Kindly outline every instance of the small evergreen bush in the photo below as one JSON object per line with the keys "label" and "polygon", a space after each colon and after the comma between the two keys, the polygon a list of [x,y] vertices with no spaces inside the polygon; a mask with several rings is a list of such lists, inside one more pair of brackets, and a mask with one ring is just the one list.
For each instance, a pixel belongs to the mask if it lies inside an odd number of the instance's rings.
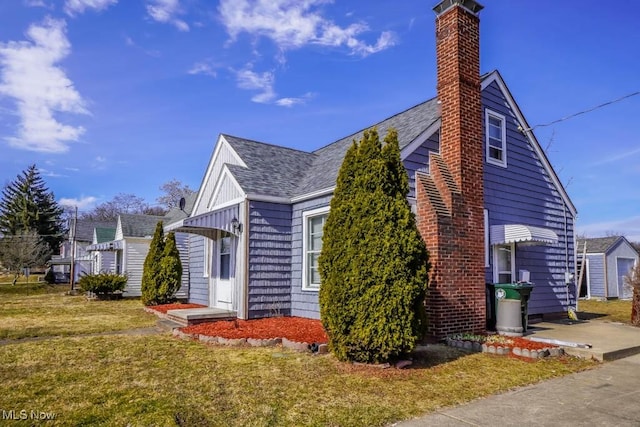
{"label": "small evergreen bush", "polygon": [[429,265],[426,247],[417,229],[414,215],[406,198],[409,190],[407,173],[401,161],[397,133],[390,128],[382,148],[376,128],[365,132],[360,144],[355,142],[347,152],[338,176],[329,214],[324,229],[322,251],[319,260],[321,283],[319,298],[322,322],[328,334],[330,347],[338,359],[371,363],[385,362],[410,352],[423,336],[426,325],[424,305]]}
{"label": "small evergreen bush", "polygon": [[80,278],[77,283],[81,291],[94,293],[99,297],[103,297],[124,292],[127,282],[127,278],[126,276],[113,273],[101,273],[99,274],[85,275]]}

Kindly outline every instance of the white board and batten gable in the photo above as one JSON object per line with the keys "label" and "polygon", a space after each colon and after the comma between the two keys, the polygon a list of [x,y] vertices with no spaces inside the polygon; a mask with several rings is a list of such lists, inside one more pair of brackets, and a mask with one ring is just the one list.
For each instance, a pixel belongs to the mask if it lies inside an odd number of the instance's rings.
{"label": "white board and batten gable", "polygon": [[115,241],[124,239],[121,217],[119,215],[117,221],[116,231],[114,239]]}
{"label": "white board and batten gable", "polygon": [[200,187],[191,216],[196,216],[210,211],[239,203],[243,201],[246,195],[226,165],[234,165],[247,168],[246,164],[226,140],[223,135],[220,135]]}

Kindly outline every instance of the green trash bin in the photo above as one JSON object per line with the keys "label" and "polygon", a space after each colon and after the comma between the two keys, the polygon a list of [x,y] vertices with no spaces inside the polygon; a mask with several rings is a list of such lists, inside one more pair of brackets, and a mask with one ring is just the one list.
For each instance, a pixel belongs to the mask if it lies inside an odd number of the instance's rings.
{"label": "green trash bin", "polygon": [[521,336],[527,331],[528,325],[528,302],[533,286],[531,283],[503,283],[499,284],[495,284],[496,312],[496,329],[499,334],[510,336]]}

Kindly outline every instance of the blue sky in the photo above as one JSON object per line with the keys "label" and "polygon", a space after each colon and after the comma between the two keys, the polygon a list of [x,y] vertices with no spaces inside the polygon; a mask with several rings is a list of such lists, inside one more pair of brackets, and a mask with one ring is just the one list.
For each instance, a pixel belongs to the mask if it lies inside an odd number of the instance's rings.
{"label": "blue sky", "polygon": [[[342,0],[16,0],[0,2],[0,185],[10,181],[31,163],[36,163],[56,197],[85,210],[122,192],[137,194],[153,204],[162,184],[174,178],[198,189],[219,132],[311,151],[435,96],[434,0]],[[481,18],[481,71],[499,69],[530,125],[544,124],[640,90],[640,9],[634,0],[616,2],[539,0],[535,1],[485,0]],[[616,231],[640,242],[640,96],[634,96],[603,108],[535,131],[579,211],[578,230],[594,237]]]}

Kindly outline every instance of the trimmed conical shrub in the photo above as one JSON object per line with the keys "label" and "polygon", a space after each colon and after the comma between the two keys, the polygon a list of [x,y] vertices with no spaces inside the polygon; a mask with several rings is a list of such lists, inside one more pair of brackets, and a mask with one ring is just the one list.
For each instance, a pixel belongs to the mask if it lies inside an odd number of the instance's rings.
{"label": "trimmed conical shrub", "polygon": [[158,305],[158,292],[160,288],[160,276],[161,263],[165,247],[164,240],[163,224],[161,220],[157,225],[150,245],[149,250],[145,259],[141,285],[141,299],[144,305]]}
{"label": "trimmed conical shrub", "polygon": [[158,279],[159,286],[156,297],[158,304],[166,304],[175,300],[175,295],[181,286],[182,266],[179,252],[176,245],[175,234],[171,231],[167,236],[162,258],[160,264]]}
{"label": "trimmed conical shrub", "polygon": [[319,296],[322,322],[328,334],[330,347],[338,359],[372,363],[389,361],[411,351],[423,335],[425,326],[424,303],[429,265],[426,247],[418,232],[414,215],[406,198],[409,190],[407,174],[402,164],[396,131],[390,130],[382,147],[375,128],[365,132],[361,141],[352,145],[346,155],[339,173],[323,235],[323,247],[319,262],[321,281]]}

